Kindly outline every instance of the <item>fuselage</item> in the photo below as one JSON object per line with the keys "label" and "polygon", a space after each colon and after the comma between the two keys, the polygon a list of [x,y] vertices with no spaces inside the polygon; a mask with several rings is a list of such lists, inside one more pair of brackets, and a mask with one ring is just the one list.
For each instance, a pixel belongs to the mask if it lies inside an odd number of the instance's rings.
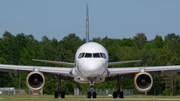
{"label": "fuselage", "polygon": [[100,82],[104,81],[105,77],[107,73],[106,68],[107,70],[108,64],[108,54],[105,48],[101,45],[97,43],[93,42],[89,42],[84,44],[77,50],[75,57],[75,68],[76,70],[74,74],[79,75],[79,76],[80,77],[75,79],[76,82],[87,83],[89,82],[88,78],[93,78],[95,82]]}

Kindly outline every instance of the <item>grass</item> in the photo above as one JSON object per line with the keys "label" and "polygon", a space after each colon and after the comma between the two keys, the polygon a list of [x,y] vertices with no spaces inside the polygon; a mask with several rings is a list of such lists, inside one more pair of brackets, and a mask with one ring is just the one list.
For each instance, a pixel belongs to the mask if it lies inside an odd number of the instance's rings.
{"label": "grass", "polygon": [[[42,95],[30,95],[26,94],[28,95],[0,95],[0,98],[54,98],[54,95],[44,95],[46,94]],[[159,98],[180,98],[180,96],[164,96],[160,95],[156,96],[152,95],[131,95],[127,96],[124,96],[124,98],[154,98],[152,97]],[[66,98],[85,98],[88,96],[84,95],[65,95]],[[102,95],[97,95],[97,98],[112,98],[112,96]]]}
{"label": "grass", "polygon": [[[2,99],[0,99],[0,101],[60,101],[58,100],[65,101],[89,101],[93,100],[94,101],[103,101],[105,100],[110,101],[119,100],[123,101],[121,100],[132,101],[141,101],[139,100],[134,100],[132,99],[133,100],[122,99],[116,98],[118,99],[109,99],[108,98],[112,98],[112,96],[104,96],[106,95],[102,96],[98,95],[97,98],[107,98],[107,99],[72,99],[75,98],[86,98],[86,95],[68,95],[64,96],[68,99],[54,99],[54,95],[0,95],[0,98],[4,98]],[[180,98],[180,96],[165,96],[157,95],[159,96],[147,95],[132,95],[130,96],[124,96],[124,98],[143,98],[141,99],[146,98],[154,98],[152,97],[159,98]],[[151,100],[142,100],[145,101],[153,101]],[[168,101],[172,101],[170,100],[165,100]]]}
{"label": "grass", "polygon": [[169,96],[157,95],[158,96],[150,95],[132,95],[128,96],[125,96],[125,98],[154,98],[152,97],[159,98],[180,98],[180,96]]}
{"label": "grass", "polygon": [[[104,99],[3,99],[0,101],[105,101]],[[140,100],[125,100],[126,101],[142,101]],[[110,100],[105,100],[108,101],[116,101],[116,100],[112,99],[108,99]],[[125,101],[123,100],[125,99],[117,99],[117,100],[118,101],[118,100]],[[142,100],[144,101],[153,101],[151,100]],[[168,101],[172,101],[170,100],[165,100]]]}

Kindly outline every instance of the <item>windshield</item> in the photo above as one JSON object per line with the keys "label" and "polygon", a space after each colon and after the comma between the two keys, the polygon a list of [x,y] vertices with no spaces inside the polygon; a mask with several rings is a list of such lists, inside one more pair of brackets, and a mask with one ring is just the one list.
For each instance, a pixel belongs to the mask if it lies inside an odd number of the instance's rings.
{"label": "windshield", "polygon": [[91,53],[87,53],[86,52],[85,57],[90,58],[92,57],[92,54]]}
{"label": "windshield", "polygon": [[84,54],[86,53],[80,53],[78,57],[79,58],[85,57],[84,56]]}
{"label": "windshield", "polygon": [[79,58],[93,58],[91,57],[96,58],[102,58],[106,59],[107,58],[105,54],[106,53],[80,53],[78,57]]}
{"label": "windshield", "polygon": [[93,57],[96,58],[100,58],[100,54],[98,53],[93,53]]}
{"label": "windshield", "polygon": [[101,57],[105,59],[106,59],[106,55],[104,53],[100,53]]}

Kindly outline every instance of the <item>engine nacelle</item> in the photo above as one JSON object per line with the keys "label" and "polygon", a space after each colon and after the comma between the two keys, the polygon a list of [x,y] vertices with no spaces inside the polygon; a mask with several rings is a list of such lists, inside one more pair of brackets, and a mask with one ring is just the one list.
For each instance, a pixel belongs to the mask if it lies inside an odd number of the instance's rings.
{"label": "engine nacelle", "polygon": [[33,71],[31,72],[27,75],[26,82],[28,88],[32,91],[40,91],[44,86],[45,82],[45,78],[43,74],[44,73],[42,73],[38,71]]}
{"label": "engine nacelle", "polygon": [[146,72],[141,72],[137,74],[136,75],[134,78],[134,84],[137,90],[141,92],[148,92],[152,87],[153,83],[153,79],[151,75],[152,74],[150,74]]}

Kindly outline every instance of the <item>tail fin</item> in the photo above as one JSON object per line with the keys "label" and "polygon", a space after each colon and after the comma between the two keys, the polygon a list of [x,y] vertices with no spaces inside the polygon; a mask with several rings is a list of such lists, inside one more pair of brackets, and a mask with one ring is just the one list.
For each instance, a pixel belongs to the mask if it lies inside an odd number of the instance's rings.
{"label": "tail fin", "polygon": [[86,6],[86,43],[90,42],[89,41],[89,22],[88,9],[88,3]]}

